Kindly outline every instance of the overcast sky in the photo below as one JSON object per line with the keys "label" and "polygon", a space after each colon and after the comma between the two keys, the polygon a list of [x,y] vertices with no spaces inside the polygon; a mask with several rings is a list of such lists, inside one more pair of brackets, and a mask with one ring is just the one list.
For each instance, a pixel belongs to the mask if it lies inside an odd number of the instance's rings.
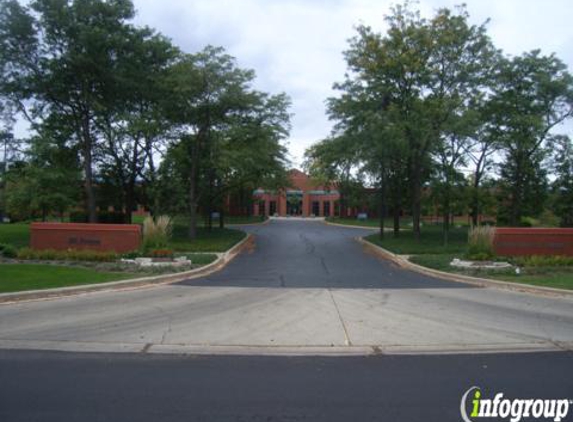
{"label": "overcast sky", "polygon": [[[375,30],[384,31],[384,16],[395,2],[382,0],[171,0],[135,0],[137,23],[151,26],[170,38],[186,52],[194,52],[209,44],[223,47],[238,60],[240,66],[254,69],[257,75],[256,88],[272,93],[285,92],[292,98],[293,126],[288,144],[294,164],[300,164],[305,148],[330,134],[331,124],[325,116],[324,99],[333,95],[332,84],[343,79],[345,67],[341,52],[347,48],[347,40],[354,35],[354,28],[359,22],[372,26]],[[573,44],[572,5],[570,1],[512,0],[471,0],[466,2],[472,23],[480,24],[490,17],[489,32],[497,46],[513,56],[538,47],[546,54],[554,52],[573,70]],[[422,0],[419,5],[424,16],[430,17],[435,9],[445,6],[452,7],[461,1]]]}
{"label": "overcast sky", "polygon": [[[153,27],[170,38],[186,52],[195,52],[209,44],[223,47],[238,60],[239,66],[254,69],[257,75],[256,88],[272,93],[285,92],[292,98],[293,126],[288,146],[295,165],[300,163],[305,148],[330,134],[331,124],[325,116],[324,100],[333,94],[332,83],[342,80],[345,70],[342,53],[357,24],[364,23],[379,31],[385,30],[384,18],[394,1],[381,0],[135,0],[137,12],[136,22]],[[572,5],[570,0],[468,0],[467,4],[472,23],[480,24],[490,17],[489,32],[497,46],[513,56],[537,47],[547,54],[554,52],[573,70],[573,44]],[[462,1],[421,0],[419,5],[424,17],[430,17],[438,7],[452,7]]]}

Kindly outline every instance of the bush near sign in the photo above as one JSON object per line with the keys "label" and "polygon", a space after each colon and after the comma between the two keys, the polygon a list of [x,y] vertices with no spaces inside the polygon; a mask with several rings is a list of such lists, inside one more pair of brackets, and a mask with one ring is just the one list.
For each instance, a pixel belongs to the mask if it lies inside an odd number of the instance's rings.
{"label": "bush near sign", "polygon": [[53,249],[57,250],[78,249],[83,249],[99,251],[114,251],[118,253],[130,252],[139,249],[141,242],[141,229],[139,225],[115,224],[95,224],[73,223],[31,223],[31,240],[30,244],[33,249]]}
{"label": "bush near sign", "polygon": [[495,253],[499,256],[521,256],[548,255],[573,256],[573,228],[496,228],[494,242]]}

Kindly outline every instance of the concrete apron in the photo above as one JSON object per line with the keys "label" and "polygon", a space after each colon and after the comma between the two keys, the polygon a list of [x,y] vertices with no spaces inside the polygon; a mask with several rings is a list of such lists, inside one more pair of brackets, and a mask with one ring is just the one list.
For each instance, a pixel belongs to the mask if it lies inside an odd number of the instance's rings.
{"label": "concrete apron", "polygon": [[[553,323],[540,318],[536,321],[516,311],[510,328],[498,312],[493,311],[489,318],[476,318],[474,305],[484,300],[482,289],[440,291],[445,297],[431,299],[432,291],[417,290],[317,289],[297,289],[179,286],[170,285],[133,292],[104,293],[60,300],[58,310],[52,306],[55,302],[22,303],[2,307],[0,311],[0,348],[54,350],[80,352],[118,352],[196,354],[285,355],[333,355],[479,353],[573,350],[568,317]],[[448,298],[457,299],[461,293],[474,296],[464,314],[462,309],[447,309]],[[553,308],[551,313],[557,315],[568,302]],[[10,307],[17,311],[11,313],[3,312]],[[417,312],[416,302],[424,305]],[[510,292],[499,292],[504,295],[518,295]]]}

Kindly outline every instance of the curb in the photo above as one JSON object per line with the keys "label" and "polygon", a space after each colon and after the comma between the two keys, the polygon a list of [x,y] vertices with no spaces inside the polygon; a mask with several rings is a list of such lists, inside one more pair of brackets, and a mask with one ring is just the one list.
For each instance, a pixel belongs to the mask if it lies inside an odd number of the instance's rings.
{"label": "curb", "polygon": [[62,353],[126,353],[146,355],[162,355],[195,356],[205,355],[216,356],[279,356],[283,357],[310,356],[334,357],[351,356],[367,356],[426,355],[479,354],[520,353],[545,353],[570,351],[573,343],[564,343],[558,344],[548,341],[508,344],[503,346],[492,344],[479,345],[466,347],[455,344],[439,345],[414,345],[410,346],[390,345],[377,345],[373,344],[348,346],[338,345],[244,345],[167,344],[147,343],[114,343],[83,341],[25,340],[0,340],[0,350],[33,351],[50,351]]}
{"label": "curb", "polygon": [[7,293],[0,294],[0,305],[5,304],[51,299],[55,299],[98,292],[121,291],[152,287],[205,276],[215,272],[223,268],[230,262],[245,248],[252,244],[254,239],[253,235],[248,234],[242,240],[227,251],[221,254],[215,261],[202,267],[183,272],[152,276],[114,282],[49,289]]}
{"label": "curb", "polygon": [[328,225],[333,226],[348,228],[359,229],[374,230],[378,231],[380,227],[364,226],[352,225],[344,224],[334,223],[324,220],[324,224]]}
{"label": "curb", "polygon": [[523,284],[470,276],[460,274],[450,273],[426,267],[416,264],[401,256],[393,253],[360,237],[354,238],[364,246],[369,248],[383,258],[391,261],[401,267],[427,276],[436,277],[445,280],[469,284],[482,287],[513,291],[524,293],[537,294],[549,296],[569,297],[573,298],[573,290],[569,290],[547,287]]}
{"label": "curb", "polygon": [[226,227],[234,228],[233,227],[252,226],[264,225],[268,224],[270,222],[270,218],[267,218],[267,219],[261,222],[249,223],[242,223],[244,224],[239,223],[225,224],[225,228]]}

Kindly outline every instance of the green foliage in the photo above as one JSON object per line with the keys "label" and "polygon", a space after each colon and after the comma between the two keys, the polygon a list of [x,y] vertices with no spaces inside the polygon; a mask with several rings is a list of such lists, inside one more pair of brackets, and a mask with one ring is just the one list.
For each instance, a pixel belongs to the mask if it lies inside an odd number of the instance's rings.
{"label": "green foliage", "polygon": [[17,248],[28,246],[29,244],[30,235],[29,224],[21,223],[4,223],[0,225],[0,242],[6,244],[12,245]]}
{"label": "green foliage", "polygon": [[468,235],[468,243],[467,258],[475,260],[488,260],[495,257],[494,244],[495,228],[488,226],[478,226],[470,228]]}
{"label": "green foliage", "polygon": [[105,262],[110,262],[118,259],[118,255],[114,252],[107,252],[87,250],[78,250],[74,249],[64,250],[52,250],[54,249],[37,250],[25,247],[18,250],[17,255],[18,259],[26,260],[67,261],[82,261]]}
{"label": "green foliage", "polygon": [[563,227],[573,227],[573,143],[569,137],[558,137],[556,144],[556,148],[554,156],[554,170],[557,177],[553,184],[552,189],[555,195],[554,208],[554,212],[560,219],[559,224]]}
{"label": "green foliage", "polygon": [[192,254],[186,254],[185,256],[192,261],[192,265],[195,266],[202,266],[207,265],[213,262],[218,258],[217,255],[213,254],[208,254],[194,253]]}
{"label": "green foliage", "polygon": [[379,189],[381,207],[385,209],[387,202],[397,213],[406,203],[403,197],[408,194],[414,222],[414,232],[419,236],[422,193],[422,188],[431,175],[434,163],[444,213],[448,213],[452,204],[455,185],[462,181],[456,169],[464,164],[462,157],[479,123],[474,108],[487,84],[487,76],[497,55],[483,26],[471,26],[465,7],[460,7],[455,11],[440,8],[430,20],[424,19],[407,5],[394,7],[386,20],[389,30],[384,34],[375,33],[370,27],[359,26],[357,36],[351,40],[349,49],[345,54],[349,70],[347,80],[334,86],[342,92],[340,96],[329,100],[329,114],[337,123],[335,134],[330,143],[344,141],[349,145],[332,158],[318,150],[309,150],[308,157],[314,162],[309,166],[324,169],[331,174],[338,155],[345,158],[350,165],[369,176]]}
{"label": "green foliage", "polygon": [[573,266],[573,257],[569,256],[538,256],[516,257],[511,258],[511,261],[516,265],[522,267],[552,267]]}
{"label": "green foliage", "polygon": [[565,266],[557,267],[553,266],[529,267],[525,268],[520,275],[516,275],[514,269],[503,270],[471,269],[462,269],[450,266],[451,261],[458,256],[451,254],[442,254],[438,255],[426,254],[411,257],[410,260],[416,264],[443,271],[449,272],[460,273],[471,276],[482,277],[506,281],[551,287],[569,289],[573,289],[573,272],[569,267]]}
{"label": "green foliage", "polygon": [[173,226],[173,236],[168,247],[178,252],[225,252],[246,237],[246,233],[240,230],[224,228],[214,228],[210,230],[204,226],[197,229],[197,238],[190,240],[188,234],[189,229],[188,222],[184,222],[176,221]]}
{"label": "green foliage", "polygon": [[[96,215],[98,223],[105,224],[125,224],[127,219],[125,214],[123,212],[113,211],[98,211]],[[87,223],[89,220],[89,215],[84,211],[73,211],[69,213],[69,221],[73,223]]]}
{"label": "green foliage", "polygon": [[149,216],[144,219],[143,226],[143,246],[144,250],[157,249],[162,249],[168,246],[172,233],[172,222],[170,217],[166,216],[160,216],[155,219]]}
{"label": "green foliage", "polygon": [[535,227],[539,226],[539,220],[535,219],[535,218],[523,216],[524,217],[521,217],[519,224],[520,227]]}
{"label": "green foliage", "polygon": [[172,94],[167,109],[169,117],[180,130],[181,138],[170,147],[160,170],[161,201],[165,211],[189,214],[190,223],[188,237],[196,238],[198,214],[200,207],[208,217],[215,210],[224,211],[226,196],[232,193],[263,187],[284,186],[286,179],[286,149],[281,143],[288,135],[290,129],[288,108],[291,102],[285,94],[269,95],[253,89],[254,71],[238,68],[234,58],[225,53],[223,49],[209,46],[197,54],[182,55],[169,69],[166,80]]}
{"label": "green foliage", "polygon": [[0,271],[0,293],[53,288],[117,281],[128,278],[133,278],[134,274],[98,271],[93,269],[83,268],[73,268],[60,265],[28,264],[19,264],[2,264],[2,271]]}
{"label": "green foliage", "polygon": [[145,256],[155,258],[172,258],[174,255],[174,251],[171,249],[163,248],[161,249],[150,249],[145,252]]}
{"label": "green foliage", "polygon": [[536,217],[542,212],[544,203],[547,198],[547,174],[545,162],[550,149],[557,138],[550,130],[573,115],[573,79],[565,64],[553,55],[543,56],[538,49],[510,59],[505,59],[500,62],[496,79],[493,89],[491,104],[497,129],[494,133],[501,141],[505,159],[500,167],[501,183],[500,198],[502,211],[508,211],[500,216],[511,225],[517,225],[523,215]]}
{"label": "green foliage", "polygon": [[17,250],[13,245],[7,244],[0,244],[0,256],[2,256],[8,258],[15,258],[17,255]]}
{"label": "green foliage", "polygon": [[443,237],[442,228],[438,226],[425,226],[419,240],[417,240],[414,232],[410,230],[405,231],[401,231],[399,237],[387,236],[381,240],[378,233],[364,237],[365,239],[397,254],[415,255],[420,254],[435,254],[439,253],[443,254],[454,253],[464,254],[467,249],[467,234],[468,232],[466,227],[458,228],[452,228],[450,235],[450,240],[447,245],[443,245]]}
{"label": "green foliage", "polygon": [[73,151],[63,145],[39,137],[31,140],[31,147],[27,152],[27,162],[12,166],[6,175],[5,197],[6,211],[13,220],[27,220],[40,217],[44,219],[51,215],[61,216],[78,202],[79,198],[78,191],[81,184],[77,167],[73,159]]}

